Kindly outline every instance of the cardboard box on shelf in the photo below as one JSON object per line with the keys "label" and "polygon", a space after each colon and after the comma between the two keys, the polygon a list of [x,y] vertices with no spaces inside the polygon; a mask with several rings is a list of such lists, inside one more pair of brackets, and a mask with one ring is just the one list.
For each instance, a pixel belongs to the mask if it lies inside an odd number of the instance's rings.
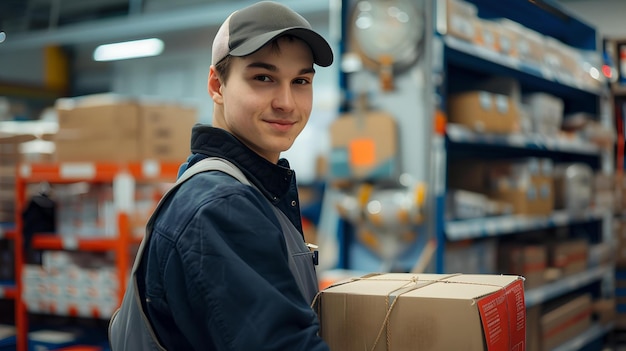
{"label": "cardboard box on shelf", "polygon": [[125,162],[152,159],[164,161],[183,161],[189,154],[191,129],[197,121],[196,109],[181,105],[162,102],[151,102],[120,98],[103,94],[104,95],[69,99],[60,99],[56,106],[59,122],[59,129],[53,139],[56,145],[56,161],[61,162],[107,161],[114,162]]}
{"label": "cardboard box on shelf", "polygon": [[524,26],[517,22],[507,19],[498,19],[499,23],[514,39],[514,51],[516,55],[522,62],[538,66],[542,66],[544,59],[544,48],[545,44],[543,35]]}
{"label": "cardboard box on shelf", "polygon": [[514,213],[518,214],[537,215],[549,215],[554,210],[554,190],[553,179],[551,176],[552,162],[546,159],[530,158],[513,161],[510,160],[489,162],[486,182],[490,185],[488,193],[491,198],[512,204]]}
{"label": "cardboard box on shelf", "polygon": [[334,180],[388,180],[397,176],[398,166],[398,133],[395,117],[382,110],[371,110],[365,108],[344,114],[335,120],[330,126],[331,147],[329,161],[329,176]]}
{"label": "cardboard box on shelf", "polygon": [[581,214],[588,210],[593,205],[593,171],[591,167],[583,163],[565,163],[555,166],[555,172],[554,182],[555,188],[555,208],[560,209],[565,209],[573,214]]}
{"label": "cardboard box on shelf", "polygon": [[585,294],[564,301],[560,300],[554,300],[555,306],[546,307],[541,317],[542,341],[543,350],[551,350],[557,346],[577,335],[588,328],[591,324],[592,306],[591,294]]}
{"label": "cardboard box on shelf", "polygon": [[336,284],[320,292],[315,303],[321,325],[320,334],[329,345],[331,350],[366,350],[385,351],[413,349],[443,350],[515,350],[524,348],[526,320],[523,285],[523,278],[516,276],[492,275],[459,275],[390,273],[369,275]]}
{"label": "cardboard box on shelf", "polygon": [[467,91],[469,92],[455,93],[449,97],[448,108],[448,117],[450,122],[456,123],[464,125],[477,132],[492,133],[512,133],[519,130],[519,121],[517,107],[513,102],[510,97],[502,94],[497,94],[486,91]]}
{"label": "cardboard box on shelf", "polygon": [[613,296],[612,298],[603,298],[593,301],[592,306],[593,314],[595,318],[600,324],[605,325],[615,322],[616,317],[617,313],[616,304],[616,300]]}
{"label": "cardboard box on shelf", "polygon": [[613,237],[616,244],[615,259],[616,266],[620,268],[626,267],[626,221],[616,218],[613,222]]}
{"label": "cardboard box on shelf", "polygon": [[450,122],[464,125],[477,132],[486,133],[506,134],[521,131],[520,115],[518,107],[520,99],[520,85],[515,79],[504,77],[497,77],[470,83],[463,91],[451,91],[448,100],[448,118]]}
{"label": "cardboard box on shelf", "polygon": [[447,8],[447,33],[453,36],[473,43],[477,39],[478,33],[478,27],[479,23],[477,15],[477,9],[475,5],[462,0],[449,0],[446,2]]}
{"label": "cardboard box on shelf", "polygon": [[190,152],[191,129],[196,122],[197,118],[197,114],[195,109],[180,106],[164,104],[149,104],[145,103],[141,105],[140,113],[141,115],[140,119],[142,128],[140,146],[140,152],[143,159],[153,159],[173,161],[177,161],[184,160]]}
{"label": "cardboard box on shelf", "polygon": [[562,99],[553,95],[545,93],[531,93],[523,96],[522,100],[525,105],[531,118],[534,132],[545,136],[554,137],[558,136],[564,116],[564,103]]}
{"label": "cardboard box on shelf", "polygon": [[541,351],[542,338],[541,331],[541,325],[540,323],[542,311],[542,305],[533,305],[535,306],[528,307],[526,311],[527,322],[526,327],[526,350],[531,351]]}
{"label": "cardboard box on shelf", "polygon": [[489,197],[495,199],[512,204],[514,213],[528,215],[548,215],[553,211],[554,195],[549,182],[532,182],[526,185],[509,186],[504,183],[496,187],[489,192]]}
{"label": "cardboard box on shelf", "polygon": [[549,265],[561,270],[564,276],[574,274],[585,270],[588,266],[588,254],[590,247],[589,242],[585,239],[571,239],[564,241],[555,241],[548,244],[549,256]]}
{"label": "cardboard box on shelf", "polygon": [[545,271],[548,262],[547,258],[548,254],[545,245],[540,245],[511,243],[507,245],[501,245],[499,249],[499,270],[508,274],[515,274],[525,277],[525,289],[535,288],[542,285],[545,281],[544,276]]}

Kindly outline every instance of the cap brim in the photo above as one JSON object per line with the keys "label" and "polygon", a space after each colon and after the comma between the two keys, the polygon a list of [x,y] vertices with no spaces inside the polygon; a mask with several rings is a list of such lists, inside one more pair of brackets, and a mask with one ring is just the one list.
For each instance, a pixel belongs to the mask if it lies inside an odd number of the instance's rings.
{"label": "cap brim", "polygon": [[301,39],[309,45],[313,54],[315,64],[323,67],[327,67],[331,65],[333,61],[333,55],[331,47],[323,37],[310,29],[299,27],[294,27],[290,28],[286,28],[266,33],[263,34],[250,39],[238,47],[230,51],[230,55],[235,56],[246,56],[251,54],[262,48],[266,44],[278,36],[288,34]]}

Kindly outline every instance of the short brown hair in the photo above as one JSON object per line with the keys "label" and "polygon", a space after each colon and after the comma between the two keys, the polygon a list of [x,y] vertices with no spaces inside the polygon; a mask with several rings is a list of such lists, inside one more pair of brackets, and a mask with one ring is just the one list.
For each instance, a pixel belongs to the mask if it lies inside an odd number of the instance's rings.
{"label": "short brown hair", "polygon": [[[227,80],[230,72],[230,67],[234,56],[228,55],[215,65],[216,70],[219,77],[224,85]],[[275,38],[270,42],[265,45],[270,45],[272,50],[276,52],[280,52],[280,48],[278,44],[278,38],[286,38],[290,41],[301,40],[300,38],[290,35],[282,35],[282,36]]]}
{"label": "short brown hair", "polygon": [[215,67],[218,77],[223,85],[226,81],[230,72],[230,67],[234,56],[228,55],[225,57],[216,64]]}

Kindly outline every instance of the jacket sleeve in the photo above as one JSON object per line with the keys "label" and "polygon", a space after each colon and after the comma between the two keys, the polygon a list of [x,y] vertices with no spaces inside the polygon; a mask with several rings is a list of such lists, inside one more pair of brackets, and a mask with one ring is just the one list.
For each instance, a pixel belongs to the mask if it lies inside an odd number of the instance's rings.
{"label": "jacket sleeve", "polygon": [[289,268],[287,253],[281,229],[266,201],[251,194],[237,193],[211,200],[200,207],[183,229],[163,268],[166,296],[177,324],[196,350],[208,350],[207,344],[213,343],[216,350],[328,350],[327,346],[318,335],[319,327],[317,316],[302,296]]}

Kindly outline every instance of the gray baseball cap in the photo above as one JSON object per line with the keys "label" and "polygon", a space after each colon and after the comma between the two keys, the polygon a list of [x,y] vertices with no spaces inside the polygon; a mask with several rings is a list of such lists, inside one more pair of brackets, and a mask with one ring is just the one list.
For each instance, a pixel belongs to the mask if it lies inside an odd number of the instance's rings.
{"label": "gray baseball cap", "polygon": [[284,5],[270,1],[261,1],[236,11],[229,16],[219,29],[214,39],[212,47],[212,64],[216,64],[228,55],[240,57],[252,54],[274,39],[282,35],[289,34],[302,40],[310,46],[316,64],[323,67],[331,66],[333,59],[333,55],[331,47],[325,39],[313,30],[309,22],[299,14]]}

